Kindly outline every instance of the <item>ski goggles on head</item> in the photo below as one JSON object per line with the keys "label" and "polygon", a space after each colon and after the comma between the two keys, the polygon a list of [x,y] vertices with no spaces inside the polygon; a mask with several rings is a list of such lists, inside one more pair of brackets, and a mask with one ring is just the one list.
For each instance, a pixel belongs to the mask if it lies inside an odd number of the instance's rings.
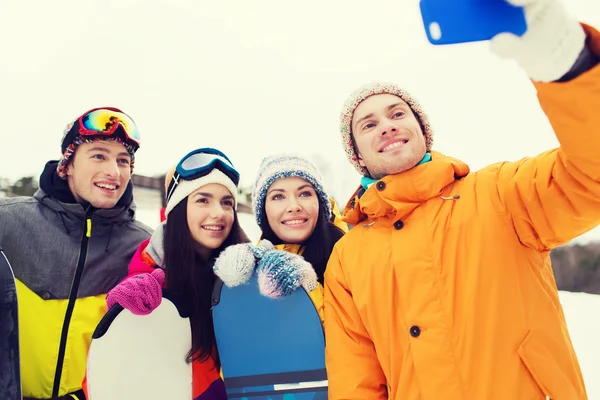
{"label": "ski goggles on head", "polygon": [[218,150],[211,148],[200,148],[189,153],[177,164],[174,175],[170,183],[167,191],[166,200],[168,202],[181,179],[189,181],[199,178],[208,174],[215,168],[218,169],[231,179],[235,186],[238,186],[240,177],[239,173],[235,168],[227,156]]}
{"label": "ski goggles on head", "polygon": [[92,109],[78,118],[79,126],[79,133],[82,137],[89,136],[110,136],[114,134],[119,127],[122,127],[127,139],[133,141],[139,148],[140,142],[140,133],[134,121],[126,114],[115,108],[108,107],[102,108]]}

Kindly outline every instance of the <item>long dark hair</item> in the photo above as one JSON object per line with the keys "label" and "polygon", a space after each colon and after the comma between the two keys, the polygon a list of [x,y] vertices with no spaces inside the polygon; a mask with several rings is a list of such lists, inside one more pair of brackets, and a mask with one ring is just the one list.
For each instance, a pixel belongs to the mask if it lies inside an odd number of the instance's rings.
{"label": "long dark hair", "polygon": [[249,239],[239,224],[237,213],[234,214],[234,223],[230,234],[221,246],[211,252],[211,256],[207,260],[199,255],[196,250],[199,244],[193,238],[189,230],[187,220],[187,197],[172,209],[165,225],[164,244],[164,263],[166,278],[166,287],[183,301],[189,314],[192,332],[192,347],[187,358],[188,363],[194,360],[206,361],[209,357],[214,357],[217,367],[220,368],[218,357],[211,312],[211,300],[215,277],[212,267],[217,256],[227,247],[234,244],[249,242]]}
{"label": "long dark hair", "polygon": [[[305,248],[302,257],[312,265],[317,275],[319,283],[324,284],[323,278],[328,261],[334,246],[337,242],[345,233],[326,218],[325,207],[319,200],[319,213],[315,229],[309,238],[302,244]],[[262,207],[261,214],[261,225],[262,237],[270,241],[274,244],[283,244],[284,242],[276,236],[269,225],[265,206]]]}

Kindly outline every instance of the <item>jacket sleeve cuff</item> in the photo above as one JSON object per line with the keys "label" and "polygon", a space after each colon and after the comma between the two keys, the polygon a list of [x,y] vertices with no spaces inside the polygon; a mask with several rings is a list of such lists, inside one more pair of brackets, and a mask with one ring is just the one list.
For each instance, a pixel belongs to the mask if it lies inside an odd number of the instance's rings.
{"label": "jacket sleeve cuff", "polygon": [[599,52],[600,42],[598,31],[588,25],[582,24],[587,36],[585,45],[574,64],[568,72],[558,80],[555,82],[566,82],[572,80],[590,70],[600,63],[600,56]]}

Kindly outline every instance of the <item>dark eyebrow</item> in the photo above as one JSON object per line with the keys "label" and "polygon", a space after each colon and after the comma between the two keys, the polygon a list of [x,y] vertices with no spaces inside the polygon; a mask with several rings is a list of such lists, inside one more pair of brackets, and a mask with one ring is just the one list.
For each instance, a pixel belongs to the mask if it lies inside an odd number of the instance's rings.
{"label": "dark eyebrow", "polygon": [[[204,192],[198,192],[194,194],[194,197],[203,196],[203,197],[212,198],[214,197],[213,194]],[[231,195],[224,195],[221,200],[232,200],[235,198]]]}
{"label": "dark eyebrow", "polygon": [[398,102],[398,103],[393,104],[387,107],[388,112],[389,111],[398,106],[403,106],[406,104],[402,102]]}
{"label": "dark eyebrow", "polygon": [[87,150],[89,151],[87,152],[98,151],[106,153],[108,153],[111,152],[107,149],[103,147],[93,147]]}
{"label": "dark eyebrow", "polygon": [[[309,183],[299,186],[296,190],[297,191],[299,191],[306,188],[310,188],[314,190],[314,187]],[[277,192],[285,193],[285,189],[275,188],[268,191],[267,194],[268,195],[272,192],[276,191]]]}
{"label": "dark eyebrow", "polygon": [[373,117],[374,115],[375,114],[372,113],[368,114],[355,122],[354,126],[356,127],[361,121],[368,119]]}
{"label": "dark eyebrow", "polygon": [[[397,102],[399,103],[396,103],[386,107],[387,110],[389,111],[398,106],[402,106],[404,107],[406,103],[402,102]],[[355,122],[354,126],[356,126],[362,121],[371,118],[375,114],[371,113],[363,117]]]}
{"label": "dark eyebrow", "polygon": [[306,184],[299,186],[297,189],[297,191],[299,191],[303,189],[308,187],[309,188],[314,189],[314,187],[310,184]]}
{"label": "dark eyebrow", "polygon": [[268,196],[271,192],[276,191],[283,193],[285,193],[285,190],[284,189],[275,188],[271,189],[267,192],[267,194]]}
{"label": "dark eyebrow", "polygon": [[[87,152],[92,152],[97,151],[109,154],[110,152],[109,150],[103,147],[92,147],[92,148],[87,150]],[[118,154],[118,158],[119,157],[125,156],[130,157],[130,154],[127,152],[122,152]]]}

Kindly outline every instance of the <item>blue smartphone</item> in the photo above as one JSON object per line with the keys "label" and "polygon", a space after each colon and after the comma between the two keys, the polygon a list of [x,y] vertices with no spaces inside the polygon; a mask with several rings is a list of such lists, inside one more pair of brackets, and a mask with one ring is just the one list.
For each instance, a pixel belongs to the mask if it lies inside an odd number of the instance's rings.
{"label": "blue smartphone", "polygon": [[444,45],[489,40],[497,34],[506,32],[521,36],[527,30],[524,9],[512,5],[505,0],[420,0],[420,9],[424,26],[429,42],[435,45]]}

